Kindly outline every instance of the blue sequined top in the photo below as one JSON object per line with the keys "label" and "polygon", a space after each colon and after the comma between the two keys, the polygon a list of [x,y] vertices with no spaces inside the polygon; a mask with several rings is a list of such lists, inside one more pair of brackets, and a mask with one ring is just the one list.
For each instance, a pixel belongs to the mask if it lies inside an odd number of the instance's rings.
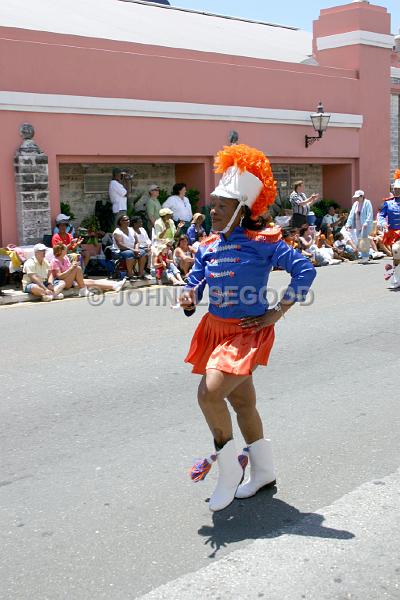
{"label": "blue sequined top", "polygon": [[267,292],[269,275],[273,267],[280,267],[290,273],[291,281],[283,296],[283,300],[292,301],[303,301],[316,275],[315,269],[308,259],[281,240],[279,229],[267,229],[261,232],[249,231],[237,226],[228,239],[222,234],[211,236],[206,242],[201,244],[196,254],[194,265],[187,279],[186,289],[195,289],[197,293],[197,302],[201,301],[206,283],[209,287],[209,310],[213,315],[223,318],[243,318],[249,316],[258,316],[264,314],[268,308]]}
{"label": "blue sequined top", "polygon": [[384,202],[383,206],[378,215],[378,223],[383,226],[387,221],[388,228],[391,230],[400,230],[400,198],[394,198]]}

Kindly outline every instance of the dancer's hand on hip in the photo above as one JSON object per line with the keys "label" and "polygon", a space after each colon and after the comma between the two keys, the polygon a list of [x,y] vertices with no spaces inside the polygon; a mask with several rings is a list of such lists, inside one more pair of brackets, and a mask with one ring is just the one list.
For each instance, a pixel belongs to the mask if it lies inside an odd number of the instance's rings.
{"label": "dancer's hand on hip", "polygon": [[283,316],[283,312],[272,309],[269,310],[263,315],[256,317],[248,317],[241,320],[240,326],[245,330],[249,330],[257,332],[266,327],[273,325]]}

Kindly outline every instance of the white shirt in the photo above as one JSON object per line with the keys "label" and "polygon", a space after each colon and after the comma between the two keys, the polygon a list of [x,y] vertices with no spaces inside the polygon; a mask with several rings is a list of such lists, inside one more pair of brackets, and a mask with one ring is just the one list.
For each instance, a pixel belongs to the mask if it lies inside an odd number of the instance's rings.
{"label": "white shirt", "polygon": [[150,244],[151,246],[151,241],[148,235],[146,230],[142,227],[139,228],[139,233],[135,232],[137,237],[139,241],[139,247],[142,248],[147,248]]}
{"label": "white shirt", "polygon": [[327,214],[323,217],[322,222],[322,224],[330,225],[330,226],[334,225],[338,220],[339,222],[339,217],[337,214],[333,215]]}
{"label": "white shirt", "polygon": [[173,221],[183,221],[187,222],[191,221],[193,216],[190,202],[187,197],[182,198],[177,195],[173,195],[168,198],[163,204],[163,208],[170,208],[173,212]]}
{"label": "white shirt", "polygon": [[110,181],[109,188],[109,194],[110,200],[112,204],[112,210],[114,214],[118,213],[120,211],[127,211],[127,191],[125,187],[121,183],[114,179]]}
{"label": "white shirt", "polygon": [[120,249],[115,239],[116,234],[122,237],[121,242],[127,249],[134,250],[135,246],[137,242],[137,235],[132,227],[128,227],[128,234],[125,234],[120,228],[116,228],[113,233],[113,241],[114,239],[113,249],[118,250]]}

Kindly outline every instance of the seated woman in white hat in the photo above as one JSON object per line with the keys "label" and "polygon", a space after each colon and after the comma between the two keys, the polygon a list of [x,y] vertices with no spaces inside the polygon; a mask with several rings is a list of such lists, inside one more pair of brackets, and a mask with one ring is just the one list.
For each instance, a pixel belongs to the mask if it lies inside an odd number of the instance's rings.
{"label": "seated woman in white hat", "polygon": [[[274,325],[298,301],[304,299],[315,276],[315,269],[307,259],[281,240],[280,228],[266,228],[263,216],[276,198],[276,189],[269,161],[262,152],[244,145],[231,145],[219,152],[216,159],[216,171],[223,174],[220,182],[212,194],[211,213],[213,234],[201,244],[180,301],[187,315],[193,314],[197,303],[201,300],[205,285],[209,284],[209,311],[202,319],[194,335],[189,352],[185,360],[193,365],[193,373],[202,375],[198,393],[198,401],[214,439],[215,452],[208,458],[196,464],[192,470],[192,480],[203,480],[214,460],[218,463],[219,472],[217,485],[210,499],[209,508],[213,511],[221,510],[230,504],[235,497],[242,498],[250,497],[263,487],[275,485],[275,474],[270,440],[264,438],[263,425],[256,407],[256,398],[252,374],[257,365],[266,365],[274,342]],[[291,274],[291,281],[281,301],[271,309],[266,296],[269,274],[273,267],[280,267]],[[233,438],[232,425],[226,399],[237,414],[238,424],[248,447],[240,457]],[[250,477],[242,486],[244,467],[250,457]]]}

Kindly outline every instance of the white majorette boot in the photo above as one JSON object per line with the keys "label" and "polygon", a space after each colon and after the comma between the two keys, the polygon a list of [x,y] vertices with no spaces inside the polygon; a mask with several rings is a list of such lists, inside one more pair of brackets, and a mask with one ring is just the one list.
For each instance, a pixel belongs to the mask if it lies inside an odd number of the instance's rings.
{"label": "white majorette boot", "polygon": [[234,441],[230,440],[221,449],[207,458],[197,461],[190,470],[190,476],[193,482],[199,482],[204,480],[209,472],[214,462],[218,462],[219,473],[217,485],[210,499],[209,506],[210,510],[217,511],[224,509],[233,501],[237,489],[244,476],[244,471],[248,462],[248,456],[247,452],[238,456]]}
{"label": "white majorette boot", "polygon": [[243,478],[244,471],[237,453],[234,440],[230,440],[225,444],[221,450],[217,451],[217,462],[219,471],[217,485],[209,501],[209,509],[212,511],[219,511],[225,508],[234,500],[237,489]]}
{"label": "white majorette boot", "polygon": [[245,483],[239,486],[235,494],[236,498],[248,498],[255,495],[261,488],[268,487],[273,487],[276,483],[276,477],[273,464],[272,448],[271,441],[266,439],[261,439],[251,444],[248,449],[250,462],[250,477]]}

